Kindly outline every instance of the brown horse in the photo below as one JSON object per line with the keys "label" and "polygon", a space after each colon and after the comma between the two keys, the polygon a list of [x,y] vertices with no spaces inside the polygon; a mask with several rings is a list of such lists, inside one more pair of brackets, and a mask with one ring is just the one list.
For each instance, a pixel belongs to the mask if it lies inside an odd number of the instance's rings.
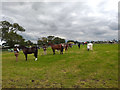
{"label": "brown horse", "polygon": [[53,51],[53,56],[55,54],[55,50],[60,50],[60,54],[64,54],[63,53],[64,46],[63,48],[62,44],[57,44],[55,45],[51,43],[48,43],[49,46],[50,44]]}
{"label": "brown horse", "polygon": [[37,59],[38,51],[38,47],[33,47],[29,48],[25,47],[22,47],[23,52],[26,58],[26,62],[27,60],[27,54],[31,54],[34,53],[35,58],[35,62]]}

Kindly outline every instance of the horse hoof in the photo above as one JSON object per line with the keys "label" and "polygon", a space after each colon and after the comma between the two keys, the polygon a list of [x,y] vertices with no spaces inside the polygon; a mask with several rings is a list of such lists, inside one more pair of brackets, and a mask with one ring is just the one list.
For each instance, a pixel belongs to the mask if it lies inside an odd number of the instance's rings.
{"label": "horse hoof", "polygon": [[37,61],[37,58],[34,60]]}

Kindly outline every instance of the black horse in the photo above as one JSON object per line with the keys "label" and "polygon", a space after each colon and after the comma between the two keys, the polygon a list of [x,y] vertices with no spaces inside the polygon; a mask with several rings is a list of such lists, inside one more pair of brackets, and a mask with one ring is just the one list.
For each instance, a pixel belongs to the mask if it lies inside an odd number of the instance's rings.
{"label": "black horse", "polygon": [[34,53],[35,58],[35,62],[37,60],[38,52],[38,47],[29,47],[31,48],[26,47],[22,47],[23,52],[26,58],[26,62],[27,60],[27,54],[31,54]]}

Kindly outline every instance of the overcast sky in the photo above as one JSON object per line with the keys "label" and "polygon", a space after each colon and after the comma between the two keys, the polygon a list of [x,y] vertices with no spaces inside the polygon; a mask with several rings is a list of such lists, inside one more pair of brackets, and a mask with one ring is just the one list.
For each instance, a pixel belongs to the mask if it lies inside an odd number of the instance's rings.
{"label": "overcast sky", "polygon": [[118,0],[87,0],[84,2],[2,2],[2,20],[6,20],[12,23],[17,23],[27,30],[26,31],[21,33],[20,33],[25,39],[30,40],[34,42],[36,42],[38,38],[43,37],[45,37],[51,35],[57,36],[65,39],[68,40],[86,41],[93,40],[105,40],[118,39]]}

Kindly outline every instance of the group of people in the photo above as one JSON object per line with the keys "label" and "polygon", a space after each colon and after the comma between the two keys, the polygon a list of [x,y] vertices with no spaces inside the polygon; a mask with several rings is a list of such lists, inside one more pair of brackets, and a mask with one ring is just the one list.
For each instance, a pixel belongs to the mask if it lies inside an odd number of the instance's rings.
{"label": "group of people", "polygon": [[[88,50],[93,50],[93,44],[92,43],[88,43],[87,46],[87,50],[90,51]],[[78,43],[78,47],[80,50],[80,47],[81,43]]]}

